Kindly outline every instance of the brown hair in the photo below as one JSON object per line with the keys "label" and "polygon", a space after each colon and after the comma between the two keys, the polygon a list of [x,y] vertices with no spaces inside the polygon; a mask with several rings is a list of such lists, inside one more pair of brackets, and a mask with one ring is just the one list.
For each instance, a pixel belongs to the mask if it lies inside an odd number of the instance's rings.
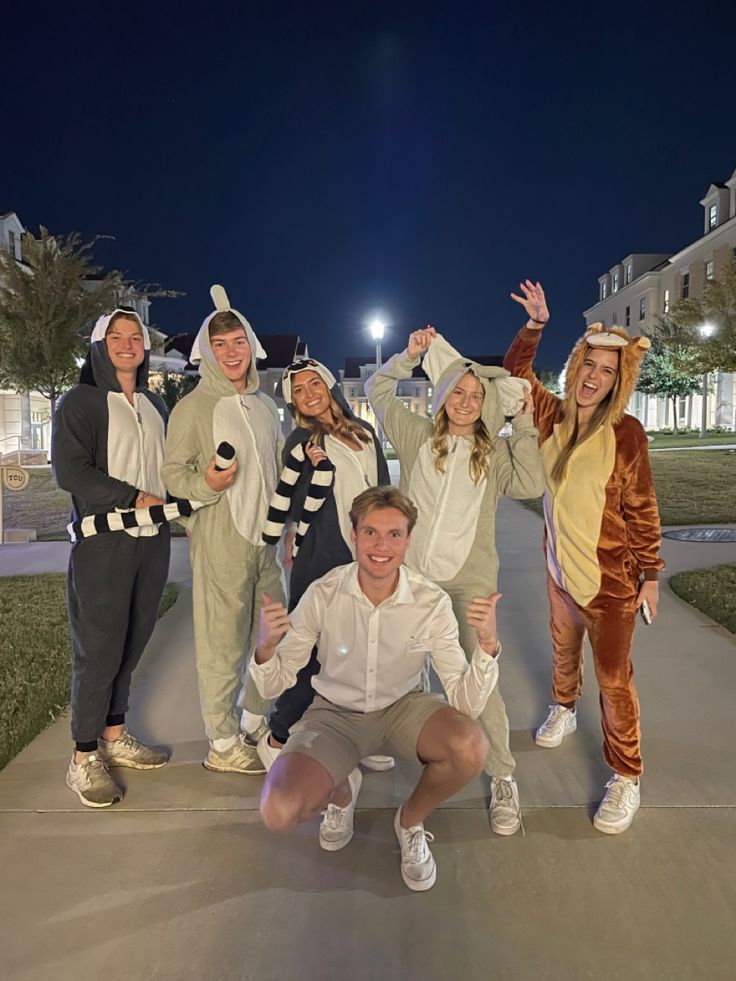
{"label": "brown hair", "polygon": [[106,335],[119,320],[126,320],[134,322],[138,325],[141,330],[141,334],[145,336],[140,318],[134,310],[119,309],[117,312],[112,315],[105,331]]}
{"label": "brown hair", "polygon": [[294,417],[298,426],[312,433],[314,437],[309,441],[317,445],[323,445],[325,435],[336,435],[344,437],[353,442],[368,444],[371,442],[371,436],[361,424],[355,420],[347,417],[341,407],[328,389],[329,405],[333,423],[328,425],[314,417],[305,416],[294,405]]}
{"label": "brown hair", "polygon": [[[490,467],[490,455],[493,448],[491,439],[484,421],[480,418],[475,422],[474,444],[470,460],[470,475],[476,485],[488,474]],[[443,404],[436,414],[432,444],[432,449],[434,456],[434,466],[439,473],[445,473],[445,464],[449,449],[447,437],[449,433],[449,423],[446,411]],[[473,372],[469,371],[465,373],[476,377]]]}
{"label": "brown hair", "polygon": [[353,529],[357,528],[358,520],[373,510],[378,509],[394,508],[400,511],[408,520],[408,532],[411,533],[416,524],[418,513],[416,506],[408,497],[395,487],[389,485],[370,488],[364,491],[353,500],[349,514]]}
{"label": "brown hair", "polygon": [[551,471],[551,479],[556,485],[561,482],[565,474],[568,462],[575,448],[593,435],[601,426],[612,425],[618,421],[619,407],[619,391],[621,384],[621,349],[613,349],[619,351],[619,363],[615,382],[610,392],[596,407],[585,435],[580,438],[578,424],[578,409],[575,394],[580,369],[593,347],[587,344],[580,351],[579,365],[574,374],[574,382],[566,377],[566,388],[568,395],[564,404],[564,414],[559,432],[561,449]]}
{"label": "brown hair", "polygon": [[228,310],[217,312],[211,319],[208,326],[208,331],[210,339],[215,336],[221,334],[230,333],[235,330],[242,330],[247,335],[244,325],[234,312]]}

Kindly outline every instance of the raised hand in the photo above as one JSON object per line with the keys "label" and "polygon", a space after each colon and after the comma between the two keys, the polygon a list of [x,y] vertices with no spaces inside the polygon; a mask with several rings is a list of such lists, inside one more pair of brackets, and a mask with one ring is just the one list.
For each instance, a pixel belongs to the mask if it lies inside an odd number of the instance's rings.
{"label": "raised hand", "polygon": [[467,613],[467,621],[469,625],[475,628],[479,643],[483,650],[492,655],[496,653],[498,642],[496,616],[496,606],[502,595],[497,592],[486,597],[474,597],[470,602]]}
{"label": "raised hand", "polygon": [[437,335],[437,331],[430,324],[426,327],[410,333],[407,348],[407,353],[410,358],[414,358],[419,357],[428,350],[432,342]]}
{"label": "raised hand", "polygon": [[257,660],[259,664],[271,659],[278,644],[288,631],[290,626],[287,610],[282,603],[274,601],[270,594],[263,592],[263,604],[260,612],[259,629],[257,648]]}
{"label": "raised hand", "polygon": [[528,279],[523,283],[519,284],[523,297],[511,292],[510,297],[524,307],[529,319],[528,328],[533,329],[541,329],[547,322],[550,316],[543,288],[539,282],[534,283]]}

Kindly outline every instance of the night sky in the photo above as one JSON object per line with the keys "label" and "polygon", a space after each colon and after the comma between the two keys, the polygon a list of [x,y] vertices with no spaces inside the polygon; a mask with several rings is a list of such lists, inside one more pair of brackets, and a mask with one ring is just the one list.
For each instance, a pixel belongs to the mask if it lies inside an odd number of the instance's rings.
{"label": "night sky", "polygon": [[9,4],[3,14],[0,211],[16,210],[26,227],[116,236],[96,251],[102,263],[188,294],[177,301],[154,301],[151,319],[169,333],[195,330],[211,308],[208,287],[220,281],[258,333],[299,332],[315,355],[337,370],[346,355],[368,355],[371,349],[364,323],[380,309],[390,326],[384,353],[403,347],[409,330],[430,321],[466,353],[502,354],[522,319],[508,295],[523,275],[540,279],[547,289],[554,320],[546,335],[540,363],[557,369],[583,326],[582,311],[596,300],[598,276],[630,252],[674,252],[702,234],[700,199],[712,182],[725,181],[736,167],[733,59],[736,15],[726,3],[601,4],[325,3],[316,2],[66,4],[47,11],[37,4]]}

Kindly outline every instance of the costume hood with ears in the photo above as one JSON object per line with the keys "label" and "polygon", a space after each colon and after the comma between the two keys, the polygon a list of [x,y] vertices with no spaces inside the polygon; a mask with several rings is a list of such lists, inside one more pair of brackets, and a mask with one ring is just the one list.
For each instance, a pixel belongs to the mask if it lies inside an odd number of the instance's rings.
{"label": "costume hood with ears", "polygon": [[126,319],[137,321],[141,328],[144,342],[144,358],[136,373],[136,391],[145,391],[148,387],[150,344],[149,332],[137,313],[133,309],[116,308],[110,312],[100,316],[96,322],[90,337],[90,348],[80,371],[80,383],[94,386],[107,391],[122,392],[115,369],[110,360],[105,339],[112,318],[118,314],[124,315]]}
{"label": "costume hood with ears", "polygon": [[570,415],[568,410],[574,406],[575,394],[581,369],[589,350],[593,348],[619,351],[619,372],[613,395],[612,414],[611,423],[615,424],[623,418],[629,400],[636,386],[643,358],[652,342],[644,336],[631,337],[622,327],[614,326],[606,329],[602,323],[593,323],[576,344],[569,357],[564,370],[565,384],[564,411],[566,416]]}
{"label": "costume hood with ears", "polygon": [[423,362],[423,367],[434,387],[433,412],[434,417],[465,373],[469,372],[481,381],[485,391],[481,416],[491,438],[495,438],[503,427],[505,420],[516,415],[520,409],[523,395],[532,388],[528,380],[510,377],[509,372],[502,367],[481,365],[462,357],[441,335],[437,335],[430,346]]}
{"label": "costume hood with ears", "polygon": [[245,394],[252,394],[259,389],[259,380],[256,364],[256,359],[264,359],[267,355],[246,318],[238,311],[231,307],[225,289],[219,285],[212,285],[210,292],[215,308],[204,321],[195,339],[190,356],[190,363],[199,365],[199,371],[207,387],[214,389],[224,396],[233,395],[233,386],[220,369],[212,351],[209,333],[209,324],[215,315],[222,312],[233,313],[243,327],[251,350],[251,361],[247,372]]}
{"label": "costume hood with ears", "polygon": [[293,418],[296,412],[291,393],[294,382],[294,377],[303,371],[311,371],[318,375],[325,383],[332,398],[341,408],[346,418],[356,420],[357,418],[343,394],[339,384],[330,370],[323,363],[311,358],[295,359],[284,371],[275,393],[282,396]]}

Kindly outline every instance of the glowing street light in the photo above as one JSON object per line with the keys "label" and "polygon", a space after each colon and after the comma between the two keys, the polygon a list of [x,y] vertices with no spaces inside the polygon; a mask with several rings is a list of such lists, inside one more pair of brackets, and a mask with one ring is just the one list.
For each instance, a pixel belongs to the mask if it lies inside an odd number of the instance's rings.
{"label": "glowing street light", "polygon": [[[382,361],[381,342],[384,337],[386,326],[382,320],[378,319],[372,319],[368,325],[369,332],[374,342],[375,348],[376,371],[380,368]],[[376,432],[380,445],[383,446],[383,435],[377,419],[376,420]]]}
{"label": "glowing street light", "polygon": [[[702,381],[701,410],[701,423],[700,438],[704,438],[707,434],[708,412],[708,372],[704,372]],[[716,325],[705,323],[698,328],[699,335],[705,340],[713,336],[717,330]]]}

